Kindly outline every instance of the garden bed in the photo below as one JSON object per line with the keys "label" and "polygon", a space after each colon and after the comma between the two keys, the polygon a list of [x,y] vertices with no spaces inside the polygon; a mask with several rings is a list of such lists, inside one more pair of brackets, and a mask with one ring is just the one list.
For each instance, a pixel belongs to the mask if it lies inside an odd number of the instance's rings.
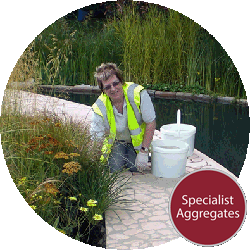
{"label": "garden bed", "polygon": [[51,114],[47,116],[43,113],[36,114],[34,109],[32,115],[27,112],[29,109],[25,102],[26,100],[34,108],[41,105],[32,105],[30,101],[34,101],[38,104],[38,100],[30,98],[21,100],[20,105],[27,110],[20,113],[18,112],[23,109],[12,99],[13,103],[9,103],[5,95],[2,115],[0,120],[1,128],[2,146],[9,172],[20,193],[31,208],[46,222],[57,230],[74,239],[90,245],[105,248],[106,242],[105,217],[105,212],[111,205],[115,203],[125,184],[121,184],[125,177],[118,173],[110,175],[109,170],[105,164],[100,164],[100,149],[96,143],[91,144],[90,136],[88,132],[88,127],[81,123],[75,123],[70,119],[64,122],[55,114]]}

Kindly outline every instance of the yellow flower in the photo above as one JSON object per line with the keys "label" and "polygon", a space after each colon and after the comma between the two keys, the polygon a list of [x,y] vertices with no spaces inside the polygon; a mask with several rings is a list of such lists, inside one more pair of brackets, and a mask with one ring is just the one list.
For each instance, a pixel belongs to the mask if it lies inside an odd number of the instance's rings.
{"label": "yellow flower", "polygon": [[33,198],[34,198],[38,195],[36,194],[35,194],[30,197]]}
{"label": "yellow flower", "polygon": [[61,124],[59,123],[55,123],[55,127],[61,127]]}
{"label": "yellow flower", "polygon": [[66,234],[64,230],[60,229],[58,229],[59,232],[65,234]]}
{"label": "yellow flower", "polygon": [[70,153],[69,156],[72,157],[76,156],[80,156],[80,154],[76,153]]}
{"label": "yellow flower", "polygon": [[102,215],[96,214],[93,216],[94,221],[95,220],[103,220],[103,219]]}
{"label": "yellow flower", "polygon": [[80,207],[79,210],[85,212],[87,212],[89,209],[90,208]]}
{"label": "yellow flower", "polygon": [[77,162],[71,161],[72,162],[65,163],[63,166],[64,169],[62,171],[63,173],[67,173],[67,174],[71,175],[75,172],[76,173],[81,169],[81,165]]}
{"label": "yellow flower", "polygon": [[91,198],[88,202],[87,200],[87,206],[97,206],[97,201],[92,199]]}
{"label": "yellow flower", "polygon": [[49,193],[53,195],[57,195],[55,194],[59,192],[59,191],[54,184],[50,183],[45,183],[44,185],[46,193]]}
{"label": "yellow flower", "polygon": [[34,137],[35,140],[43,140],[44,138],[45,137],[41,135],[37,137]]}
{"label": "yellow flower", "polygon": [[215,82],[220,81],[220,78],[215,78]]}
{"label": "yellow flower", "polygon": [[43,153],[48,154],[53,154],[53,151],[46,151]]}
{"label": "yellow flower", "polygon": [[41,196],[37,196],[39,195],[35,194],[31,196],[32,199],[41,200],[44,198]]}
{"label": "yellow flower", "polygon": [[20,185],[26,184],[25,183],[26,181],[26,177],[24,177],[20,179],[18,183]]}
{"label": "yellow flower", "polygon": [[69,159],[68,154],[65,153],[61,151],[62,152],[55,153],[57,154],[53,157],[56,159]]}
{"label": "yellow flower", "polygon": [[35,205],[31,205],[33,206],[30,206],[34,211],[37,207]]}
{"label": "yellow flower", "polygon": [[69,197],[69,200],[73,201],[77,201],[77,198],[75,197]]}

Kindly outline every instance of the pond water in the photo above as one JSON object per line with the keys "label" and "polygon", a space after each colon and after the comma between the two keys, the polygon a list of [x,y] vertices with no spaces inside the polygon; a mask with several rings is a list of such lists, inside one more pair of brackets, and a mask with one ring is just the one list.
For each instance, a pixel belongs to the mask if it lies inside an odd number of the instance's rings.
{"label": "pond water", "polygon": [[191,101],[169,100],[158,99],[154,98],[153,101],[155,107],[157,118],[157,130],[163,125],[171,123],[176,123],[176,113],[179,108],[181,111],[181,123],[190,124],[196,127],[195,144],[195,148],[213,159],[233,173],[238,177],[245,161],[249,139],[249,108],[237,105],[222,104],[214,103],[202,103]]}
{"label": "pond water", "polygon": [[[154,105],[156,113],[157,128],[159,131],[161,126],[172,123],[176,123],[177,119],[177,110],[181,109],[181,123],[190,124],[196,127],[195,148],[213,159],[233,173],[238,177],[243,166],[246,157],[249,140],[250,125],[249,118],[249,107],[237,105],[213,103],[205,103],[190,101],[161,99],[152,97],[152,101]],[[88,105],[92,105],[97,99],[98,95],[74,94],[69,94],[68,100]]]}

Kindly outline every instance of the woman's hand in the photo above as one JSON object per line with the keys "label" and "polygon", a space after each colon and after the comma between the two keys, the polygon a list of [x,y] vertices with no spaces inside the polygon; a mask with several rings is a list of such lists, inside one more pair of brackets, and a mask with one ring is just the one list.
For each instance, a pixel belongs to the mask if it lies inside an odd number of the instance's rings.
{"label": "woman's hand", "polygon": [[144,152],[140,151],[139,152],[137,155],[135,162],[136,168],[137,166],[138,171],[142,172],[147,167],[148,159],[148,152]]}

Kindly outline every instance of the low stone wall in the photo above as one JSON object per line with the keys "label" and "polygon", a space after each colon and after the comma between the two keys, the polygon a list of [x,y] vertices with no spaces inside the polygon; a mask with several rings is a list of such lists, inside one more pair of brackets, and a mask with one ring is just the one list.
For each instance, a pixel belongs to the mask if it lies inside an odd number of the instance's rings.
{"label": "low stone wall", "polygon": [[[222,97],[220,96],[216,97],[212,97],[208,95],[199,94],[199,95],[194,94],[190,93],[178,92],[167,92],[152,90],[147,89],[148,92],[150,96],[157,98],[170,99],[175,99],[195,101],[208,103],[215,102],[224,104],[228,104],[233,103],[248,106],[248,103],[246,99],[236,99],[233,97]],[[38,87],[39,89],[47,91],[64,92],[76,94],[84,93],[91,94],[96,94],[101,93],[101,91],[98,86],[84,85],[67,86],[61,85],[39,85]]]}

